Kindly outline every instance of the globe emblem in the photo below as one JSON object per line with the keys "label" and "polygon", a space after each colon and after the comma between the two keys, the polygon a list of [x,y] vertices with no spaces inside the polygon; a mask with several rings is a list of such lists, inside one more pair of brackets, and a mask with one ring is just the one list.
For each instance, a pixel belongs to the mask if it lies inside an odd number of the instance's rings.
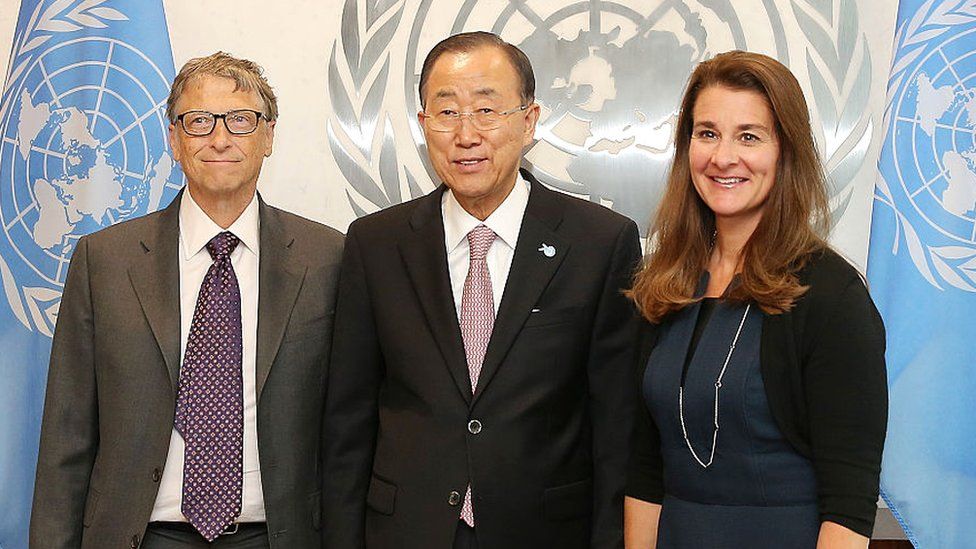
{"label": "globe emblem", "polygon": [[[467,1],[451,21],[448,3],[426,0],[420,6],[409,45],[408,64],[413,63],[418,71],[407,75],[407,89],[415,91],[424,54],[434,43],[418,45],[429,36],[442,36],[475,29],[491,30],[524,51],[532,62],[536,77],[536,101],[543,107],[534,142],[524,158],[534,174],[547,185],[608,206],[633,219],[645,230],[660,197],[673,152],[673,131],[682,90],[696,63],[729,49],[751,49],[740,19],[730,1],[700,3],[673,1],[586,0],[554,6],[548,12],[545,3],[513,2],[500,9],[492,2]],[[755,10],[750,26],[765,29],[762,36],[776,45],[772,54],[787,60],[788,54],[781,16],[772,3],[764,3],[767,20],[761,22],[762,8]],[[411,120],[415,138],[423,150],[422,130]],[[418,110],[420,102],[408,93],[408,112]]]}
{"label": "globe emblem", "polygon": [[891,152],[897,179],[917,213],[934,229],[957,242],[976,244],[976,84],[976,53],[971,46],[976,28],[954,34],[948,34],[943,42],[921,56],[902,84],[893,100],[894,119],[892,125],[895,144]]}
{"label": "globe emblem", "polygon": [[[170,201],[182,184],[182,176],[166,149],[168,124],[162,111],[170,83],[157,66],[139,50],[112,38],[89,37],[61,42],[39,55],[5,96],[0,123],[3,139],[0,151],[0,219],[3,225],[2,257],[32,310],[42,308],[45,314],[34,315],[33,323],[43,334],[51,331],[72,251],[82,235],[154,210]],[[5,283],[8,301],[20,300]]]}

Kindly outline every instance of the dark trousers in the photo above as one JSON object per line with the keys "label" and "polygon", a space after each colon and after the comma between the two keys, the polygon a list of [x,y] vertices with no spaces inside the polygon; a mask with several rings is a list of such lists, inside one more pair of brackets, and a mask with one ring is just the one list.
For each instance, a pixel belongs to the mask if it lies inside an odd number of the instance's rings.
{"label": "dark trousers", "polygon": [[218,536],[213,542],[209,542],[187,524],[149,523],[140,549],[266,549],[270,547],[267,528],[265,524],[242,524],[236,533]]}
{"label": "dark trousers", "polygon": [[474,528],[470,527],[464,522],[459,520],[457,527],[453,544],[453,549],[477,549],[478,547]]}

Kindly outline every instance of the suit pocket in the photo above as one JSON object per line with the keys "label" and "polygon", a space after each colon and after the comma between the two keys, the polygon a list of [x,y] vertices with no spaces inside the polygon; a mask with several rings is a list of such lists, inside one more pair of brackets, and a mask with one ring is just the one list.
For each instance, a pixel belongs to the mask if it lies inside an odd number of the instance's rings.
{"label": "suit pocket", "polygon": [[318,530],[321,528],[321,510],[322,506],[321,501],[321,491],[313,493],[309,497],[309,506],[311,513],[311,522],[313,529]]}
{"label": "suit pocket", "polygon": [[397,488],[395,484],[393,484],[373,475],[370,481],[367,497],[367,504],[375,511],[384,515],[392,515],[394,511]]}
{"label": "suit pocket", "polygon": [[86,502],[83,518],[83,526],[88,528],[92,524],[96,511],[99,498],[99,493],[95,490],[90,488]]}
{"label": "suit pocket", "polygon": [[569,307],[533,310],[528,317],[524,325],[524,328],[540,327],[545,326],[561,324],[578,320],[584,308],[578,307]]}
{"label": "suit pocket", "polygon": [[550,520],[567,520],[589,515],[592,511],[592,479],[587,479],[546,489],[543,498],[543,502],[545,517]]}

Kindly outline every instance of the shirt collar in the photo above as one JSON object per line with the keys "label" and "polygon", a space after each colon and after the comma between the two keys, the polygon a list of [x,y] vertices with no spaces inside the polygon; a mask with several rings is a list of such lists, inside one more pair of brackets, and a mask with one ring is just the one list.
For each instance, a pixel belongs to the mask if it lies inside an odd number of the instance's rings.
{"label": "shirt collar", "polygon": [[525,210],[528,203],[530,184],[519,173],[512,191],[491,215],[486,220],[482,221],[473,216],[462,207],[449,188],[442,196],[441,205],[444,224],[446,248],[449,252],[459,246],[470,231],[480,224],[484,224],[512,249],[516,247],[517,240]]}
{"label": "shirt collar", "polygon": [[[183,255],[184,259],[189,259],[201,251],[212,238],[225,230],[215,223],[192,198],[189,191],[185,190],[182,195],[179,213],[180,232]],[[245,247],[254,254],[258,254],[259,234],[259,215],[257,195],[256,193],[241,214],[227,230],[235,235]]]}

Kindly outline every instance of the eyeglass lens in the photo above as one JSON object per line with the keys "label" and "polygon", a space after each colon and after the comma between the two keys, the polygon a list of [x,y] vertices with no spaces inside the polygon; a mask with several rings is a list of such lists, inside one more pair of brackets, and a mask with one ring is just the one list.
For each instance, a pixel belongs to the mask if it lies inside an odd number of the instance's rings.
{"label": "eyeglass lens", "polygon": [[257,126],[259,118],[258,113],[248,110],[237,110],[228,112],[222,115],[203,111],[192,111],[184,114],[182,118],[183,127],[188,134],[200,136],[209,134],[213,131],[217,118],[223,118],[227,130],[233,134],[247,134],[253,132]]}
{"label": "eyeglass lens", "polygon": [[453,113],[437,112],[431,119],[434,123],[433,129],[440,131],[451,131],[457,129],[460,125],[463,118],[468,117],[471,123],[476,129],[483,130],[488,130],[497,128],[500,121],[499,113],[494,111],[487,112],[483,111],[477,111],[469,113]]}

